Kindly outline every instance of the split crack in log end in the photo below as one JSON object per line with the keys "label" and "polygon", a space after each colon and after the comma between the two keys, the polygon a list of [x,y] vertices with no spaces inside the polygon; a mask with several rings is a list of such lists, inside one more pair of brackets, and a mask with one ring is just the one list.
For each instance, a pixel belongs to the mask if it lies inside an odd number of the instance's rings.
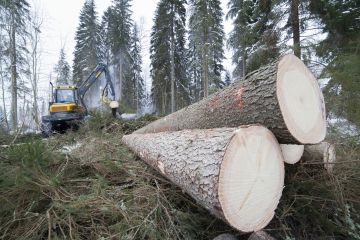
{"label": "split crack in log end", "polygon": [[[248,232],[261,229],[266,226],[273,216],[282,192],[284,181],[284,170],[283,159],[277,141],[270,131],[261,126],[252,126],[254,127],[240,128],[233,137],[226,150],[223,162],[220,169],[219,184],[219,199],[225,217],[229,224],[241,231]],[[246,144],[238,145],[245,140]],[[260,163],[260,167],[256,167]]]}

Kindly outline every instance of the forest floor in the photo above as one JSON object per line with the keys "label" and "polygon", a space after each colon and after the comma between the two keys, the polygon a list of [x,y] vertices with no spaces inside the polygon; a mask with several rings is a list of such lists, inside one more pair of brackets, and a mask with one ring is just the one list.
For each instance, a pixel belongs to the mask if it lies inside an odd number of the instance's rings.
{"label": "forest floor", "polygon": [[[47,139],[43,139],[37,135],[19,137],[11,144],[13,137],[0,132],[0,145],[9,145],[0,148],[0,239],[211,239],[222,233],[232,233],[240,239],[247,239],[249,234],[238,233],[220,220],[216,219],[179,189],[148,166],[121,144],[121,137],[132,132],[154,120],[154,117],[146,116],[136,120],[126,122],[96,115],[75,132],[70,131],[65,134],[57,134]],[[320,163],[311,164],[302,162],[293,166],[286,165],[286,183],[281,201],[272,222],[264,230],[278,239],[360,239],[360,146],[352,139],[333,139],[342,143],[337,146],[338,161],[332,174],[327,173]]]}

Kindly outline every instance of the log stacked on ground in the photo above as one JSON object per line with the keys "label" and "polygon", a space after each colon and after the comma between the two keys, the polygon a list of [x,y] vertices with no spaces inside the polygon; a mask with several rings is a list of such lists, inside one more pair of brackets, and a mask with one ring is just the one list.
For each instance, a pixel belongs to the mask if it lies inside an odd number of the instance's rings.
{"label": "log stacked on ground", "polygon": [[285,162],[289,164],[294,164],[298,162],[301,158],[303,155],[304,149],[304,145],[286,144],[280,144],[280,147],[282,151],[284,159]]}
{"label": "log stacked on ground", "polygon": [[309,145],[305,146],[303,157],[304,160],[308,162],[311,161],[315,162],[324,163],[324,168],[329,172],[327,173],[332,173],[336,159],[336,152],[334,144],[333,144],[326,142],[321,142],[321,143],[313,145]]}
{"label": "log stacked on ground", "polygon": [[258,125],[235,128],[199,129],[143,134],[132,134],[123,137],[123,142],[149,164],[193,197],[200,204],[216,216],[225,220],[232,226],[240,231],[245,232],[260,230],[268,224],[273,216],[282,192],[284,177],[284,166],[283,159],[279,145],[272,133],[265,127]]}
{"label": "log stacked on ground", "polygon": [[302,61],[293,55],[286,55],[278,61],[261,68],[249,74],[244,78],[239,81],[199,102],[180,110],[154,122],[135,132],[136,134],[145,133],[150,133],[166,131],[175,131],[185,129],[206,129],[224,127],[237,127],[241,125],[252,124],[256,123],[263,125],[272,131],[280,143],[313,144],[319,143],[324,139],[326,132],[325,109],[323,97],[317,81]]}

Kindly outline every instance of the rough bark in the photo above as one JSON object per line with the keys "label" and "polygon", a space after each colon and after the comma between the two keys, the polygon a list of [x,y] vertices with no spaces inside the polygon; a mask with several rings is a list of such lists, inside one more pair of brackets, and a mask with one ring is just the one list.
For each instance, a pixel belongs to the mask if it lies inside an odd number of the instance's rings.
{"label": "rough bark", "polygon": [[[175,112],[175,72],[175,61],[174,57],[175,51],[174,29],[173,22],[171,25],[171,29],[170,52],[170,62],[171,72],[170,76],[171,80],[171,112]],[[174,6],[172,6],[172,11],[174,11]]]}
{"label": "rough bark", "polygon": [[327,142],[321,142],[323,143],[312,145],[306,145],[304,151],[303,157],[302,157],[305,161],[310,162],[310,161],[315,162],[324,163],[324,168],[330,173],[332,173],[334,166],[336,162],[336,152],[335,145]]}
{"label": "rough bark", "polygon": [[280,147],[282,151],[284,159],[284,163],[285,162],[289,164],[294,164],[298,162],[301,158],[303,155],[304,149],[304,145],[286,144],[281,144]]}
{"label": "rough bark", "polygon": [[253,235],[252,233],[248,239],[249,240],[277,240],[271,236],[267,233],[263,231],[257,231],[259,232],[254,232]]}
{"label": "rough bark", "polygon": [[258,230],[266,226],[272,218],[282,192],[284,176],[284,166],[281,151],[277,142],[272,133],[263,126],[254,125],[237,128],[201,129],[144,134],[131,134],[123,137],[123,142],[146,162],[174,183],[179,186],[200,204],[216,216],[226,221],[232,226],[240,231],[247,232]]}
{"label": "rough bark", "polygon": [[18,90],[17,83],[17,68],[16,37],[15,15],[12,12],[11,20],[12,18],[12,23],[10,29],[10,50],[11,70],[11,99],[12,97],[11,106],[11,118],[12,130],[15,131],[17,130],[18,117],[17,114],[17,94]]}
{"label": "rough bark", "polygon": [[2,94],[2,106],[3,106],[2,108],[4,116],[3,115],[5,124],[6,127],[6,130],[9,131],[10,129],[8,121],[7,111],[6,107],[5,92],[5,87],[4,78],[2,74],[2,67],[0,63],[0,75],[2,87],[1,86]]}
{"label": "rough bark", "polygon": [[[310,144],[319,143],[324,139],[326,131],[325,112],[325,108],[322,94],[316,80],[311,73],[301,61],[293,55],[286,55],[278,61],[270,64],[246,75],[246,77],[232,84],[223,90],[216,93],[201,101],[180,110],[154,122],[135,132],[136,133],[150,133],[166,131],[173,131],[185,129],[205,129],[223,127],[235,127],[248,124],[260,124],[265,126],[270,129],[281,143]],[[296,94],[296,85],[300,85],[305,81],[307,85],[301,86],[303,91],[295,100],[299,102],[294,103],[287,101],[292,93]],[[309,126],[306,126],[307,122],[302,120],[313,117],[312,115],[316,115]],[[312,113],[307,113],[309,105],[313,109]],[[306,107],[302,106],[303,102],[306,102]],[[291,88],[289,94],[287,88]]]}
{"label": "rough bark", "polygon": [[293,35],[293,47],[294,55],[298,57],[299,58],[301,58],[300,36],[300,29],[299,10],[299,0],[291,0],[291,11],[290,15],[291,19],[291,27]]}
{"label": "rough bark", "polygon": [[224,233],[226,234],[221,234],[211,240],[238,240],[238,239],[235,235]]}

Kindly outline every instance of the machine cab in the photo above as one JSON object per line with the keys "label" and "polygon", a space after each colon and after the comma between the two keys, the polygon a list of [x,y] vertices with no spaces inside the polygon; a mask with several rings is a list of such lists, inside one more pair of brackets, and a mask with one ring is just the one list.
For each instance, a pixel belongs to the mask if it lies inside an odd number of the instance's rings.
{"label": "machine cab", "polygon": [[50,113],[65,112],[76,112],[82,109],[79,105],[78,94],[78,92],[77,94],[78,88],[73,86],[59,86],[54,88],[53,94],[52,101],[49,106],[50,106]]}
{"label": "machine cab", "polygon": [[71,87],[71,86],[69,87],[57,87],[54,92],[54,103],[76,103],[78,102],[77,89],[76,87]]}

